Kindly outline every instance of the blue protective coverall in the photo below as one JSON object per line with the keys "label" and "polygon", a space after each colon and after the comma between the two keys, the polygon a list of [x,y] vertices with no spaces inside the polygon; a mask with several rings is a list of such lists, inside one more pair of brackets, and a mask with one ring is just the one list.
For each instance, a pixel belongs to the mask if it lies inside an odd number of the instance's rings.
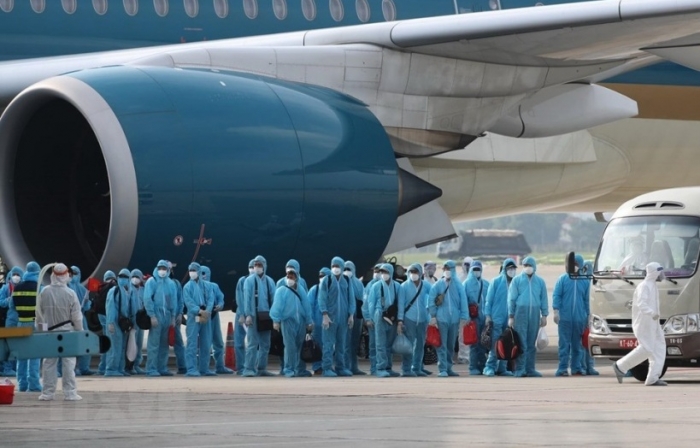
{"label": "blue protective coverall", "polygon": [[[318,301],[318,297],[319,285],[315,285],[309,290],[308,297],[310,304],[314,326],[312,334],[312,337],[314,341],[321,350],[323,349],[323,340],[322,317]],[[331,272],[329,268],[322,268],[319,273],[319,284],[322,283],[325,278],[331,276]],[[322,360],[313,363],[312,368],[314,372],[318,371],[322,369]]]}
{"label": "blue protective coverall", "polygon": [[[81,283],[81,269],[77,266],[72,266],[70,268],[73,273],[71,280],[67,286],[76,293],[76,295],[81,304],[81,308],[83,315],[83,328],[88,329],[87,320],[84,313],[90,309],[91,303],[89,300],[89,294],[87,290]],[[91,356],[86,355],[77,357],[76,368],[76,375],[91,375],[95,373],[90,368]]]}
{"label": "blue protective coverall", "polygon": [[[298,261],[294,259],[290,259],[287,263],[285,268],[286,270],[293,269],[297,274],[297,284],[303,288],[308,293],[309,289],[308,289],[306,281],[301,277],[300,270],[300,265]],[[276,287],[285,286],[286,277],[282,277],[276,282]]]}
{"label": "blue protective coverall", "polygon": [[[339,266],[341,270],[340,275],[330,275],[319,284],[318,297],[319,308],[323,316],[327,315],[330,320],[328,328],[322,328],[323,348],[323,354],[322,367],[324,376],[352,376],[352,373],[345,364],[345,358],[347,339],[347,331],[349,319],[354,317],[356,307],[352,292],[351,282],[342,273],[345,261],[339,257],[334,257],[330,266]],[[333,369],[335,359],[335,371]]]}
{"label": "blue protective coverall", "polygon": [[[370,313],[369,302],[369,297],[372,287],[379,279],[373,277],[364,288],[363,306],[361,310],[364,322],[368,329],[368,341],[369,345],[368,350],[368,355],[370,363],[370,375],[376,375],[376,344],[373,317]],[[373,269],[375,273],[380,268],[381,264],[376,264]]]}
{"label": "blue protective coverall", "polygon": [[[151,327],[149,331],[147,346],[147,376],[170,376],[174,375],[167,368],[167,364],[169,352],[168,337],[169,326],[175,323],[177,300],[177,290],[175,282],[168,277],[170,269],[167,260],[160,260],[153,272],[153,277],[146,282],[144,293],[144,305],[148,316],[157,320],[156,325]],[[157,268],[166,268],[166,277],[160,277]]]}
{"label": "blue protective coverall", "polygon": [[[600,374],[595,368],[595,361],[589,350],[585,348],[583,348],[581,363],[582,370],[588,375],[596,376]],[[590,261],[585,261],[582,270],[580,271],[582,275],[591,276],[593,273],[593,263]],[[590,278],[586,281],[590,283],[591,279]],[[590,315],[590,307],[589,309],[589,317]],[[590,294],[589,296],[589,302],[590,300]]]}
{"label": "blue protective coverall", "polygon": [[202,278],[208,283],[211,293],[214,297],[214,311],[211,320],[212,342],[213,355],[215,362],[215,370],[217,374],[232,374],[233,371],[225,366],[224,353],[224,343],[221,325],[220,314],[223,310],[225,297],[218,284],[211,281],[211,270],[206,266],[202,266],[201,269]]}
{"label": "blue protective coverall", "polygon": [[[581,365],[583,354],[583,347],[581,343],[583,332],[588,323],[590,282],[582,277],[578,279],[570,277],[568,272],[560,276],[554,288],[552,304],[553,310],[559,314],[558,330],[559,342],[559,365],[555,376],[567,376],[570,364],[571,374],[587,374]],[[576,255],[576,264],[582,268],[584,263],[582,256]]]}
{"label": "blue protective coverall", "polygon": [[[7,282],[0,289],[0,308],[7,308],[7,316],[3,326],[9,328],[16,327],[18,322],[18,315],[15,311],[10,310],[10,305],[13,285],[12,280],[13,275],[20,275],[20,282],[24,272],[20,267],[16,266],[9,271],[6,277]],[[11,377],[16,375],[17,361],[7,361],[2,364],[2,370],[0,370],[0,376]]]}
{"label": "blue protective coverall", "polygon": [[143,358],[143,352],[144,330],[139,328],[135,319],[136,312],[144,308],[144,304],[143,299],[145,288],[144,276],[141,270],[137,269],[131,270],[131,278],[138,278],[140,281],[139,285],[132,285],[134,292],[133,296],[134,302],[133,311],[134,309],[134,327],[136,331],[136,337],[137,353],[133,364],[133,368],[130,374],[144,374],[147,372],[142,368]]}
{"label": "blue protective coverall", "polygon": [[364,287],[361,282],[356,276],[356,269],[355,264],[351,261],[345,261],[344,273],[351,283],[351,300],[355,300],[355,312],[353,326],[347,330],[346,357],[345,366],[355,375],[366,375],[366,373],[360,370],[358,366],[358,354],[363,324],[362,307],[364,303]]}
{"label": "blue protective coverall", "polygon": [[237,283],[235,295],[236,307],[234,330],[234,347],[236,363],[235,366],[237,375],[241,376],[244,370],[246,355],[246,329],[244,324],[246,314],[245,310],[244,289],[244,285],[246,278],[251,275],[254,267],[254,260],[250,260],[248,268],[250,274],[240,277]]}
{"label": "blue protective coverall", "polygon": [[258,311],[269,311],[272,305],[276,288],[273,280],[265,274],[268,264],[263,256],[255,256],[254,261],[263,265],[263,273],[259,275],[254,274],[246,278],[244,285],[244,293],[246,320],[249,316],[252,320],[252,325],[248,326],[246,338],[246,356],[244,376],[272,376],[267,370],[267,366],[271,340],[271,331],[257,331],[256,317]]}
{"label": "blue protective coverall", "polygon": [[[111,284],[110,288],[117,285],[117,277],[115,273],[111,270],[107,270],[103,275],[103,283],[107,283]],[[108,354],[110,352],[105,352],[100,355],[100,360],[98,366],[98,375],[104,375],[106,370]],[[106,320],[106,315],[98,314],[98,318],[100,323],[102,327],[103,335],[109,337],[108,334]],[[59,367],[63,364],[62,363],[58,363]]]}
{"label": "blue protective coverall", "polygon": [[107,355],[107,364],[105,372],[105,376],[128,376],[125,370],[126,358],[126,349],[128,333],[123,332],[119,326],[118,322],[120,317],[127,317],[133,320],[134,310],[133,311],[134,298],[133,296],[134,292],[130,284],[130,271],[127,269],[123,269],[119,272],[119,276],[127,275],[127,278],[118,278],[118,285],[109,290],[106,303],[106,316],[107,334],[111,341],[111,345]]}
{"label": "blue protective coverall", "polygon": [[[467,277],[463,284],[469,306],[476,305],[478,310],[478,315],[476,318],[469,316],[477,321],[477,336],[480,336],[485,324],[485,316],[484,309],[489,287],[489,282],[483,279],[483,267],[481,261],[475,260],[472,263]],[[479,342],[470,346],[469,371],[470,375],[481,375],[486,363],[488,353]]]}
{"label": "blue protective coverall", "polygon": [[[456,343],[461,324],[467,323],[469,319],[467,301],[464,288],[457,278],[454,260],[448,260],[443,267],[451,272],[451,279],[444,277],[432,286],[429,297],[429,313],[431,317],[436,319],[441,338],[441,345],[438,349],[439,377],[459,375],[451,369],[453,368],[452,353]],[[437,307],[436,300],[440,295],[444,295],[443,303]]]}
{"label": "blue protective coverall", "polygon": [[[41,361],[40,359],[31,359],[29,360],[21,360],[17,362],[17,380],[20,391],[33,391],[42,392],[42,387],[39,379],[40,375],[39,372]],[[38,276],[41,269],[38,263],[32,261],[27,264],[21,283],[15,286],[13,294],[17,294],[16,289],[20,287],[24,284],[30,284],[35,288],[38,281]],[[9,302],[8,316],[11,314],[18,316],[17,327],[34,327],[35,323],[35,318],[28,320],[23,320],[17,312],[14,296]]]}
{"label": "blue protective coverall", "polygon": [[487,320],[491,320],[493,324],[491,336],[492,340],[491,348],[483,372],[484,375],[489,376],[499,375],[500,376],[513,376],[507,369],[507,362],[502,360],[498,360],[496,350],[496,344],[502,333],[507,328],[508,322],[508,290],[512,279],[506,274],[509,267],[516,268],[516,262],[511,258],[506,258],[502,265],[502,270],[498,277],[494,278],[489,286],[484,309],[484,315]]}
{"label": "blue protective coverall", "polygon": [[198,278],[189,280],[183,288],[184,303],[187,308],[187,323],[186,327],[187,339],[185,354],[187,369],[187,376],[214,376],[215,372],[209,370],[211,346],[212,346],[211,314],[215,305],[215,298],[209,284],[201,278],[201,265],[193,262],[188,267],[189,271],[196,271]]}
{"label": "blue protective coverall", "polygon": [[170,279],[174,284],[177,295],[175,310],[173,314],[175,321],[175,342],[173,349],[176,358],[177,374],[186,374],[187,369],[184,340],[183,339],[181,330],[182,322],[182,317],[184,313],[184,301],[183,288],[181,283],[175,276],[172,270],[172,266],[170,262],[168,262],[169,267],[171,270],[169,276]]}
{"label": "blue protective coverall", "polygon": [[532,257],[526,257],[523,261],[523,265],[531,265],[534,270],[531,276],[524,271],[515,277],[510,285],[508,295],[508,309],[509,317],[514,317],[514,330],[518,333],[522,347],[523,355],[516,360],[516,366],[515,377],[521,377],[525,376],[538,377],[542,374],[535,370],[536,344],[537,335],[542,321],[548,314],[548,301],[546,284],[544,280],[536,274],[536,260]]}
{"label": "blue protective coverall", "polygon": [[396,302],[398,307],[400,284],[393,280],[394,270],[391,264],[386,263],[381,265],[380,269],[389,273],[389,280],[385,281],[382,279],[378,280],[372,287],[368,298],[369,302],[369,312],[374,325],[376,352],[376,377],[383,377],[397,376],[397,373],[392,371],[392,346],[396,337],[397,325],[391,325],[383,319],[383,313],[388,310],[390,306]]}
{"label": "blue protective coverall", "polygon": [[405,334],[413,346],[413,355],[403,355],[402,370],[402,376],[427,376],[422,370],[427,328],[429,318],[428,309],[428,299],[432,285],[423,278],[422,266],[417,262],[408,267],[409,272],[414,269],[419,272],[419,279],[416,283],[410,279],[400,285],[399,298],[398,320],[402,322]]}
{"label": "blue protective coverall", "polygon": [[285,285],[278,287],[275,293],[273,304],[269,314],[273,321],[280,324],[285,347],[284,352],[284,368],[283,372],[286,377],[303,376],[310,376],[310,372],[306,371],[306,364],[302,361],[300,356],[302,345],[304,341],[307,327],[313,324],[311,309],[305,288],[297,284],[291,287],[287,286],[285,281]]}

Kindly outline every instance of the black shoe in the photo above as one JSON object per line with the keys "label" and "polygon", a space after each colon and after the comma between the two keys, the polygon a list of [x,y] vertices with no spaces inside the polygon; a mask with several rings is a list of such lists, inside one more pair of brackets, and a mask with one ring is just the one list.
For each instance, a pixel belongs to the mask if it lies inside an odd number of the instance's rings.
{"label": "black shoe", "polygon": [[612,366],[617,380],[619,384],[622,384],[623,383],[623,379],[625,375],[625,373],[620,370],[615,362]]}

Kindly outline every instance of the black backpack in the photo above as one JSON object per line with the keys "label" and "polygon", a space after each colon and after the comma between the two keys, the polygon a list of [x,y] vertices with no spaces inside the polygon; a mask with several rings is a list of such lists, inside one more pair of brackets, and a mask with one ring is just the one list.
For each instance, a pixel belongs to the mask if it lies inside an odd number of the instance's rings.
{"label": "black backpack", "polygon": [[108,293],[111,288],[116,285],[112,283],[102,283],[99,287],[97,292],[91,298],[91,309],[99,315],[106,315],[106,302]]}
{"label": "black backpack", "polygon": [[517,333],[512,327],[508,327],[502,334],[496,344],[497,358],[500,360],[507,360],[505,361],[515,360],[522,352],[519,335]]}

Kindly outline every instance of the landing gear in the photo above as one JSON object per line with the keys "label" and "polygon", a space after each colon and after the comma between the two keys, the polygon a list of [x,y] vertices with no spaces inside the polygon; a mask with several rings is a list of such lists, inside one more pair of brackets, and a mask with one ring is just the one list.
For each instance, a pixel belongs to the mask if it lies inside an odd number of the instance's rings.
{"label": "landing gear", "polygon": [[[648,361],[644,361],[644,362],[631,369],[633,377],[639,381],[644,382],[646,379],[648,373],[649,365]],[[661,379],[665,374],[668,366],[665,363],[660,377]]]}

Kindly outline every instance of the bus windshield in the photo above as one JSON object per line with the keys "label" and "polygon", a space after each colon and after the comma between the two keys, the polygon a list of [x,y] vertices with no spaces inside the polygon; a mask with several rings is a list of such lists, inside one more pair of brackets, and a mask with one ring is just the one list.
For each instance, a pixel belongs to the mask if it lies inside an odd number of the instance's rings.
{"label": "bus windshield", "polygon": [[661,264],[667,277],[685,277],[692,276],[696,270],[700,247],[700,218],[681,216],[640,216],[613,219],[606,227],[596,260],[595,273],[600,276],[618,274],[624,277],[644,277],[646,273],[645,268],[648,263],[657,262]]}

